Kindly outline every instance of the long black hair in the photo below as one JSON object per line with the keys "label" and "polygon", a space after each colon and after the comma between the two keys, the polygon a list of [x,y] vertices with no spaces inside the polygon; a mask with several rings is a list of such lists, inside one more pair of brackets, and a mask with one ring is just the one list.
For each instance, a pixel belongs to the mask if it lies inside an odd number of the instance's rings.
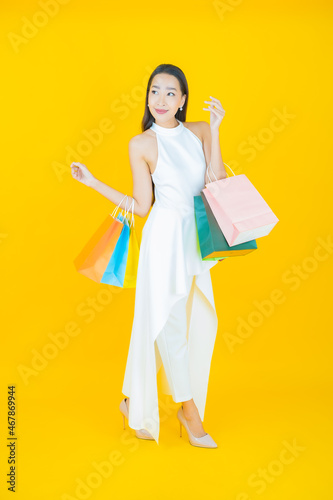
{"label": "long black hair", "polygon": [[161,64],[155,68],[155,69],[151,74],[147,83],[147,84],[144,115],[142,120],[141,125],[142,132],[150,128],[152,124],[155,120],[149,109],[148,104],[148,96],[153,78],[158,74],[162,73],[166,73],[170,75],[175,76],[178,80],[180,87],[182,95],[186,94],[186,99],[182,110],[178,109],[175,118],[182,122],[186,121],[186,116],[189,96],[188,85],[186,78],[182,70],[178,67],[174,65],[170,64]]}
{"label": "long black hair", "polygon": [[[178,80],[180,87],[182,95],[186,94],[185,102],[182,110],[178,109],[175,118],[182,122],[186,122],[186,116],[188,103],[189,93],[187,80],[182,70],[178,67],[174,65],[170,64],[161,64],[157,66],[151,74],[147,83],[144,114],[141,124],[142,132],[150,128],[152,124],[155,120],[149,109],[148,104],[148,96],[153,78],[158,74],[163,73],[175,76]],[[155,200],[155,186],[152,180],[153,186],[153,197],[154,195],[153,203]]]}

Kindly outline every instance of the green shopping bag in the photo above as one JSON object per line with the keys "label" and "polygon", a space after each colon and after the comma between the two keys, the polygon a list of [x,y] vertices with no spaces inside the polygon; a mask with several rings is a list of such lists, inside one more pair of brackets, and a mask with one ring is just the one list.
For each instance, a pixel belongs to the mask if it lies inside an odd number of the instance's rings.
{"label": "green shopping bag", "polygon": [[203,192],[199,195],[194,197],[195,218],[202,260],[217,260],[221,258],[245,255],[257,249],[256,239],[233,246],[229,246],[227,241],[215,218],[208,202],[207,201]]}

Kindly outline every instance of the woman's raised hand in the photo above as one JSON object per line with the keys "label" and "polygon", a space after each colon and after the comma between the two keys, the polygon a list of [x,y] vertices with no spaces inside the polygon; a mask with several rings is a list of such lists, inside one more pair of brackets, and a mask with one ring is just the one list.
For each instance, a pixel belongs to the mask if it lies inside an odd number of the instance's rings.
{"label": "woman's raised hand", "polygon": [[211,130],[218,130],[223,119],[225,114],[225,111],[220,102],[217,98],[210,96],[210,97],[212,101],[204,101],[204,102],[209,104],[208,108],[203,108],[203,110],[211,111],[210,112],[210,122]]}
{"label": "woman's raised hand", "polygon": [[92,183],[96,178],[93,175],[88,169],[85,165],[79,162],[73,162],[71,165],[72,177],[82,183],[90,187],[91,187]]}

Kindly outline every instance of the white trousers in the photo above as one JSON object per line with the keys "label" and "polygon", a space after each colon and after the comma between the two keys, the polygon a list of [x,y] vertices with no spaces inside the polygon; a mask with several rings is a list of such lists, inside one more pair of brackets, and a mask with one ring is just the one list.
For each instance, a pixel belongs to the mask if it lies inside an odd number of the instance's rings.
{"label": "white trousers", "polygon": [[[171,311],[168,319],[164,327],[156,338],[156,342],[159,350],[165,372],[174,402],[181,402],[189,400],[193,398],[189,367],[188,338],[187,340],[188,329],[187,305],[190,293],[193,276],[188,285],[189,294],[176,302]],[[189,307],[193,306],[190,302]]]}

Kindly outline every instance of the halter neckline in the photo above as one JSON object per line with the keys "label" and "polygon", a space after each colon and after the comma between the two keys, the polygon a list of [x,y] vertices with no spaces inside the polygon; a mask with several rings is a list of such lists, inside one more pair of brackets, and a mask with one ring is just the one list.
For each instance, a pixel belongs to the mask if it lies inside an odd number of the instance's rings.
{"label": "halter neckline", "polygon": [[183,123],[180,120],[176,119],[178,123],[178,126],[170,128],[159,126],[161,125],[156,124],[156,122],[153,122],[150,128],[157,133],[163,135],[170,136],[177,135],[181,133],[184,127]]}

